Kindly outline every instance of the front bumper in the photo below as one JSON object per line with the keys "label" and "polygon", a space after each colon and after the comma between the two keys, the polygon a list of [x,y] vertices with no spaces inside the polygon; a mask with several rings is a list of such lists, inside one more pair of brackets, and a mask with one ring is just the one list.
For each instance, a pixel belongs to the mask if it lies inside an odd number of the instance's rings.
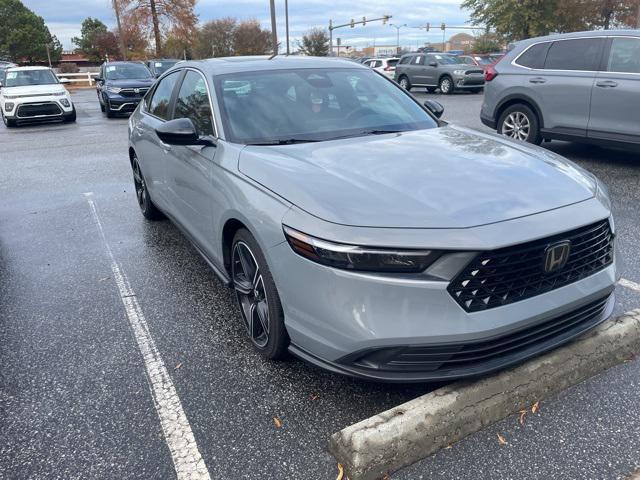
{"label": "front bumper", "polygon": [[110,93],[105,97],[109,100],[106,102],[106,106],[111,112],[118,113],[127,114],[133,112],[144,96],[124,96]]}
{"label": "front bumper", "polygon": [[[49,96],[27,97],[5,100],[2,105],[2,112],[7,119],[14,120],[21,122],[33,122],[50,120],[63,119],[73,113],[73,103],[68,95],[63,97],[59,96]],[[9,103],[14,105],[9,111],[7,108]],[[67,106],[61,101],[66,100]]]}
{"label": "front bumper", "polygon": [[455,75],[454,78],[454,82],[457,89],[473,88],[475,89],[484,87],[485,81],[483,75],[469,75],[459,76]]}
{"label": "front bumper", "polygon": [[[285,323],[292,342],[291,353],[333,372],[379,381],[410,382],[453,379],[485,374],[509,366],[569,341],[607,319],[613,310],[614,298],[612,293],[619,276],[618,257],[608,266],[585,278],[536,296],[487,310],[467,313],[454,299],[447,289],[449,282],[430,279],[406,278],[333,269],[311,262],[295,254],[287,242],[283,242],[268,250],[269,263],[280,294],[285,315]],[[555,218],[562,216],[566,231],[592,222],[577,219],[594,213],[583,205],[541,214],[539,219],[526,218],[474,229],[461,237],[458,232],[437,231],[438,240],[453,249],[474,251],[466,242],[476,242],[487,234],[480,250],[495,248],[490,242],[500,238],[503,245],[525,243],[537,230],[542,238],[549,236]],[[512,349],[492,355],[495,342],[504,343],[523,333],[550,325],[555,327],[566,325],[549,337],[538,336],[531,344],[520,343]],[[468,348],[483,350],[486,357],[469,361]],[[339,228],[327,225],[326,238],[340,239]],[[415,358],[433,357],[430,365],[410,361],[413,354]],[[407,238],[420,232],[404,232],[405,241],[414,248],[421,247]],[[600,306],[586,316],[579,313],[599,302]],[[569,315],[577,315],[575,323],[565,323]],[[284,223],[292,226],[293,215],[285,217]],[[440,244],[427,239],[423,247]],[[380,238],[395,233],[380,231]],[[380,245],[394,245],[389,241],[381,240]],[[595,201],[586,203],[597,208]]]}

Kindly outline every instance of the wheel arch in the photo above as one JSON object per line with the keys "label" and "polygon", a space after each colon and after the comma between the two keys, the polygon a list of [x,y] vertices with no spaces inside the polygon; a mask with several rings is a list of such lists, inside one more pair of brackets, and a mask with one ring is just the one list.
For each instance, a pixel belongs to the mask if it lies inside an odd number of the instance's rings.
{"label": "wheel arch", "polygon": [[222,231],[222,253],[223,265],[228,274],[231,275],[231,250],[233,239],[238,230],[245,229],[251,232],[251,229],[241,220],[235,217],[229,217],[224,224]]}
{"label": "wheel arch", "polygon": [[544,128],[544,119],[541,110],[536,102],[529,97],[518,94],[513,94],[502,99],[496,108],[495,120],[496,124],[505,110],[510,107],[517,104],[522,104],[528,107],[533,111],[537,118],[539,127],[540,129]]}

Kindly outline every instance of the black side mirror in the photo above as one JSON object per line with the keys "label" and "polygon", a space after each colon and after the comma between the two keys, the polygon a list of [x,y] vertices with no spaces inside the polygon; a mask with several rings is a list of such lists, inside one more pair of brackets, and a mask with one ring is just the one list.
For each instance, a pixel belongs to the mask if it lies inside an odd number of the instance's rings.
{"label": "black side mirror", "polygon": [[436,67],[438,66],[437,62],[433,61],[430,61],[428,65],[432,67]]}
{"label": "black side mirror", "polygon": [[428,99],[424,102],[424,106],[438,119],[443,115],[444,111],[444,106],[440,103],[434,100]]}
{"label": "black side mirror", "polygon": [[171,145],[191,146],[196,145],[211,146],[215,144],[207,138],[200,137],[197,132],[196,128],[191,119],[185,118],[180,118],[168,121],[159,126],[155,131],[161,141],[166,144]]}
{"label": "black side mirror", "polygon": [[94,80],[96,81],[96,83],[100,83],[103,82],[103,78],[98,76],[97,78],[96,76]]}

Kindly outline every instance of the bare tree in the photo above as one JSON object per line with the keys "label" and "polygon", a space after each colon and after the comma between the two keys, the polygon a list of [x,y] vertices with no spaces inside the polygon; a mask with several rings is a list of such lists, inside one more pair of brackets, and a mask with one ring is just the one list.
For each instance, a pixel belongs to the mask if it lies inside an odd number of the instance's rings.
{"label": "bare tree", "polygon": [[234,55],[263,55],[272,52],[272,42],[270,30],[262,29],[258,20],[250,20],[239,23],[233,34],[234,50]]}
{"label": "bare tree", "polygon": [[237,21],[233,18],[223,18],[206,22],[199,30],[195,44],[195,55],[200,58],[231,56],[234,54],[234,33],[237,26]]}
{"label": "bare tree", "polygon": [[329,37],[327,33],[324,29],[316,27],[311,29],[303,36],[302,41],[299,45],[300,53],[311,56],[327,56],[329,53]]}

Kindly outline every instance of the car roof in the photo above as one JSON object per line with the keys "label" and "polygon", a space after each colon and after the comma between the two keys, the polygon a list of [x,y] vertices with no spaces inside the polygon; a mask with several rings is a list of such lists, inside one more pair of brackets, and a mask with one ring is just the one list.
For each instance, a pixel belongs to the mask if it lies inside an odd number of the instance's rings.
{"label": "car roof", "polygon": [[525,46],[543,41],[551,41],[555,40],[579,38],[590,37],[628,36],[639,36],[640,32],[639,30],[625,29],[620,29],[618,30],[608,30],[586,31],[558,34],[553,34],[546,36],[542,36],[519,41],[512,44],[518,47]]}
{"label": "car roof", "polygon": [[179,64],[181,68],[192,66],[213,75],[220,75],[243,72],[294,69],[331,68],[346,68],[351,69],[358,68],[367,69],[369,68],[349,60],[345,60],[332,57],[278,56],[271,59],[267,56],[239,56],[237,57],[223,57],[192,61],[184,61]]}
{"label": "car roof", "polygon": [[15,71],[24,71],[43,70],[50,70],[50,68],[49,67],[41,66],[13,66],[15,67],[10,67],[6,70]]}
{"label": "car roof", "polygon": [[145,65],[143,61],[131,60],[133,61],[114,61],[104,62],[103,65],[109,65],[128,64],[132,64]]}

